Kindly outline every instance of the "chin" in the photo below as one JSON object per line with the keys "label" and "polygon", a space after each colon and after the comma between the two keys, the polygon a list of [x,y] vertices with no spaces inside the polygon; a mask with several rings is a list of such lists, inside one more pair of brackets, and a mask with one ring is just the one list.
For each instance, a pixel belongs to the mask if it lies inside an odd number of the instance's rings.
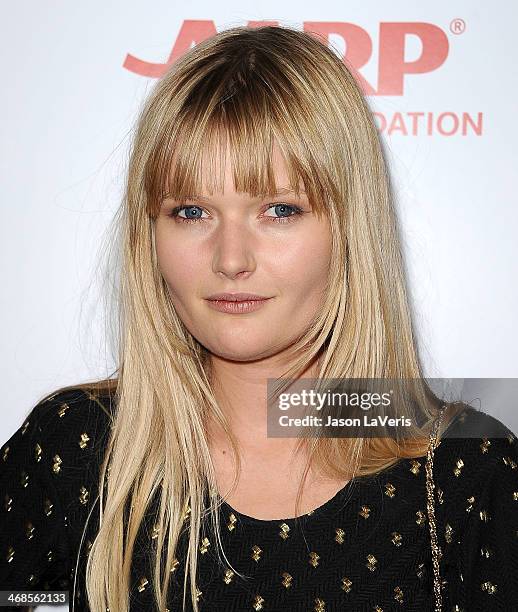
{"label": "chin", "polygon": [[204,344],[214,356],[231,361],[246,362],[251,362],[269,357],[279,352],[271,345],[267,345],[264,341],[255,343],[250,341],[247,341],[242,337],[235,337],[230,341],[214,341]]}

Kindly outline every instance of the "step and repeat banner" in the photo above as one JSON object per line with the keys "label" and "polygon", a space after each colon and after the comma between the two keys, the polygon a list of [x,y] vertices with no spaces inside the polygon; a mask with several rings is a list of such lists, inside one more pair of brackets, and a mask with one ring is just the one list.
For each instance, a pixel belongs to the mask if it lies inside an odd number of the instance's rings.
{"label": "step and repeat banner", "polygon": [[[4,85],[0,103],[2,110],[2,214],[1,235],[3,291],[1,305],[4,422],[0,429],[2,442],[13,433],[38,397],[61,385],[108,375],[114,365],[106,340],[107,321],[103,309],[99,249],[123,191],[128,148],[139,106],[169,64],[199,42],[221,30],[238,25],[280,24],[321,33],[338,55],[355,68],[385,143],[397,198],[409,282],[421,354],[427,375],[447,378],[518,377],[517,340],[518,291],[516,106],[517,88],[515,28],[518,8],[511,2],[414,3],[409,1],[346,3],[327,0],[314,4],[263,2],[260,6],[233,1],[180,4],[162,1],[124,3],[93,0],[85,4],[61,1],[12,3],[4,6],[1,41]],[[482,406],[517,430],[516,402]]]}

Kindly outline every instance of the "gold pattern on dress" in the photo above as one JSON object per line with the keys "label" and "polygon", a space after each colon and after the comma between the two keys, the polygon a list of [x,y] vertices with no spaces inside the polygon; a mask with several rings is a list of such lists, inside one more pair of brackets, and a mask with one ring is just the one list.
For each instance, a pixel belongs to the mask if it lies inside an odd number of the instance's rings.
{"label": "gold pattern on dress", "polygon": [[263,609],[263,606],[264,600],[260,595],[256,595],[252,606],[254,610],[258,611]]}
{"label": "gold pattern on dress", "polygon": [[35,527],[33,525],[30,521],[26,523],[26,536],[28,540],[32,539],[34,536]]}
{"label": "gold pattern on dress", "polygon": [[228,568],[225,572],[223,579],[223,580],[227,585],[231,582],[233,577],[235,574],[233,570],[229,569]]}
{"label": "gold pattern on dress", "polygon": [[282,575],[282,585],[286,588],[290,588],[292,584],[293,578],[288,572],[283,572]]}
{"label": "gold pattern on dress", "polygon": [[7,446],[4,448],[3,457],[3,458],[4,463],[7,459],[9,452],[10,448],[11,447]]}
{"label": "gold pattern on dress", "polygon": [[89,493],[87,489],[83,486],[81,486],[80,491],[79,500],[82,505],[84,505],[88,503]]}
{"label": "gold pattern on dress", "polygon": [[159,533],[159,525],[155,524],[154,524],[152,529],[151,538],[151,539],[155,539],[158,537]]}
{"label": "gold pattern on dress", "polygon": [[69,405],[65,402],[61,404],[57,412],[60,418],[62,418],[65,414],[68,409],[69,409]]}
{"label": "gold pattern on dress", "polygon": [[397,532],[393,532],[392,534],[392,538],[391,540],[394,545],[398,547],[401,546],[402,542],[402,535]]}
{"label": "gold pattern on dress", "polygon": [[506,466],[512,467],[510,468],[512,469],[516,469],[518,466],[518,465],[511,457],[507,456],[502,458]]}
{"label": "gold pattern on dress", "polygon": [[394,589],[394,599],[400,603],[403,603],[403,593],[402,589],[398,586],[397,585]]}
{"label": "gold pattern on dress", "polygon": [[189,501],[187,501],[184,506],[183,514],[182,516],[182,520],[185,522],[190,515],[191,509],[190,504],[189,506]]}
{"label": "gold pattern on dress", "polygon": [[373,612],[383,612],[383,610],[380,606],[376,605],[373,610]]}
{"label": "gold pattern on dress", "polygon": [[336,528],[335,531],[336,533],[335,538],[334,538],[337,543],[342,544],[343,544],[345,540],[344,539],[345,531],[341,528]]}
{"label": "gold pattern on dress", "polygon": [[137,587],[139,592],[143,592],[146,588],[149,583],[147,578],[144,576],[140,578],[139,583]]}
{"label": "gold pattern on dress", "polygon": [[80,437],[79,444],[80,448],[82,449],[86,448],[87,444],[90,439],[90,438],[86,432],[83,432]]}
{"label": "gold pattern on dress", "polygon": [[62,460],[58,454],[56,454],[53,458],[53,464],[52,468],[54,473],[59,473],[61,469]]}
{"label": "gold pattern on dress", "polygon": [[314,612],[325,612],[325,602],[319,598],[317,598],[316,597],[315,602]]}
{"label": "gold pattern on dress", "polygon": [[4,500],[4,507],[7,512],[11,511],[12,507],[12,498],[6,493]]}
{"label": "gold pattern on dress", "polygon": [[456,462],[456,466],[453,471],[454,475],[457,477],[459,477],[461,473],[462,467],[463,469],[464,463],[463,461],[460,457]]}
{"label": "gold pattern on dress", "polygon": [[484,441],[480,444],[480,446],[481,452],[485,454],[486,453],[487,453],[492,442],[485,437],[481,439]]}
{"label": "gold pattern on dress", "polygon": [[420,563],[422,564],[419,564],[417,570],[416,569],[416,574],[419,579],[422,579],[425,574],[425,567],[424,563]]}
{"label": "gold pattern on dress", "polygon": [[512,494],[513,499],[514,501],[518,501],[518,491],[514,491]]}
{"label": "gold pattern on dress", "polygon": [[420,470],[421,464],[420,462],[414,459],[414,460],[411,461],[411,465],[410,470],[414,475],[418,475]]}
{"label": "gold pattern on dress", "polygon": [[438,488],[437,489],[437,495],[439,505],[444,503],[444,494],[442,489]]}
{"label": "gold pattern on dress", "polygon": [[227,527],[229,531],[233,531],[237,522],[237,518],[236,517],[232,512],[229,516],[229,522],[227,523]]}
{"label": "gold pattern on dress", "polygon": [[280,530],[279,534],[282,539],[286,540],[289,536],[290,527],[286,523],[282,523],[280,526]]}
{"label": "gold pattern on dress", "polygon": [[470,496],[466,501],[467,501],[468,505],[466,508],[466,512],[470,513],[473,508],[473,505],[475,501],[475,497],[474,496]]}
{"label": "gold pattern on dress", "polygon": [[21,486],[26,487],[28,486],[29,480],[29,476],[27,472],[23,470],[21,473],[21,477],[20,482]]}
{"label": "gold pattern on dress", "polygon": [[196,601],[198,602],[203,592],[196,586],[195,589]]}
{"label": "gold pattern on dress", "polygon": [[361,509],[358,514],[364,518],[366,519],[369,518],[370,512],[370,508],[367,506],[361,506]]}
{"label": "gold pattern on dress", "polygon": [[352,582],[349,578],[345,577],[341,579],[342,584],[341,588],[346,592],[350,592],[351,588],[353,583]]}
{"label": "gold pattern on dress", "polygon": [[210,544],[209,538],[205,537],[202,540],[199,550],[202,555],[206,553]]}
{"label": "gold pattern on dress", "polygon": [[256,562],[260,560],[260,556],[262,552],[262,550],[259,546],[255,545],[252,548],[252,559],[256,561]]}
{"label": "gold pattern on dress", "polygon": [[36,462],[39,462],[41,459],[42,453],[42,449],[39,443],[36,443],[35,448],[35,456]]}
{"label": "gold pattern on dress", "polygon": [[27,429],[29,425],[29,420],[26,420],[22,427],[21,434],[23,435],[25,434]]}
{"label": "gold pattern on dress", "polygon": [[449,523],[446,523],[445,528],[445,539],[447,543],[451,543],[452,541],[453,528],[452,527]]}
{"label": "gold pattern on dress", "polygon": [[50,549],[47,553],[47,559],[49,563],[53,560],[53,551],[51,550]]}
{"label": "gold pattern on dress", "polygon": [[485,522],[488,522],[491,518],[487,510],[481,510],[479,514],[481,520]]}
{"label": "gold pattern on dress", "polygon": [[420,510],[416,511],[416,522],[419,526],[420,525],[424,524],[426,520],[426,515],[421,511],[423,510]]}
{"label": "gold pattern on dress", "polygon": [[32,585],[36,580],[36,578],[34,574],[30,574],[28,578],[27,579],[27,584]]}
{"label": "gold pattern on dress", "polygon": [[493,585],[489,580],[481,584],[481,589],[491,595],[495,593],[497,590],[497,585]]}
{"label": "gold pattern on dress", "polygon": [[374,571],[376,569],[377,565],[377,560],[374,555],[370,554],[368,555],[367,556],[367,562],[366,566],[370,571]]}
{"label": "gold pattern on dress", "polygon": [[175,557],[172,563],[170,571],[171,573],[175,572],[179,564],[179,560]]}
{"label": "gold pattern on dress", "polygon": [[15,552],[14,548],[11,546],[9,546],[7,551],[6,560],[9,563],[13,560]]}
{"label": "gold pattern on dress", "polygon": [[491,555],[492,554],[489,548],[485,547],[482,547],[480,550],[481,556],[487,558],[489,558]]}
{"label": "gold pattern on dress", "polygon": [[50,516],[52,513],[53,505],[51,501],[47,498],[44,501],[44,512],[46,516]]}
{"label": "gold pattern on dress", "polygon": [[312,552],[309,553],[309,564],[316,568],[319,565],[319,561],[320,557],[317,553],[312,551]]}
{"label": "gold pattern on dress", "polygon": [[393,498],[395,495],[396,488],[393,484],[389,483],[386,483],[385,486],[385,493],[388,497]]}

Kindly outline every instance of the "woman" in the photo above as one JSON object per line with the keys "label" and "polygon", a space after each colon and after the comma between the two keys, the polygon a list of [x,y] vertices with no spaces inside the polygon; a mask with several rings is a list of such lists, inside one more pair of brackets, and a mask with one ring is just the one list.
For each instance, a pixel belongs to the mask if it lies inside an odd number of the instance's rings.
{"label": "woman", "polygon": [[[136,129],[118,235],[121,252],[119,365],[116,378],[61,389],[40,401],[3,449],[0,582],[3,589],[71,589],[75,610],[398,610],[511,610],[518,606],[518,454],[515,436],[497,420],[467,407],[456,415],[427,391],[420,436],[395,437],[267,438],[266,399],[269,379],[336,378],[423,379],[414,337],[388,175],[376,126],[355,79],[342,61],[315,36],[287,28],[268,26],[255,29],[231,28],[199,44],[180,58],[157,84],[142,110]],[[461,422],[476,435],[461,437]]]}

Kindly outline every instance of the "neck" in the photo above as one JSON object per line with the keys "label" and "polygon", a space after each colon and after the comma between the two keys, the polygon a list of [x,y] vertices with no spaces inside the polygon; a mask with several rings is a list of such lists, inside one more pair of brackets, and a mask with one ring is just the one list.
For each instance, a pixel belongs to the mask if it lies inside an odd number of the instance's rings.
{"label": "neck", "polygon": [[[271,453],[288,454],[298,442],[298,438],[267,438],[267,380],[279,377],[279,373],[286,370],[286,363],[281,363],[279,359],[271,358],[249,362],[237,362],[213,356],[211,360],[211,375],[216,399],[229,424],[232,433],[237,440],[240,447],[244,452],[268,448]],[[297,378],[312,378],[318,375],[319,360],[314,359]],[[214,440],[221,440],[223,431],[212,421],[209,425],[209,433]]]}

